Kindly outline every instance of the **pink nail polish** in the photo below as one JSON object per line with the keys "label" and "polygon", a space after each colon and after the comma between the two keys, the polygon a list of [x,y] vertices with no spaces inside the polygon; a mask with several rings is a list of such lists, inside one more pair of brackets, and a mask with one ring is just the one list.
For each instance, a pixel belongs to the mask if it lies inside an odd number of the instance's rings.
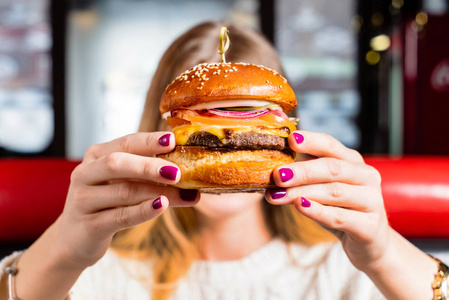
{"label": "pink nail polish", "polygon": [[301,197],[301,206],[307,208],[311,206],[311,205],[310,201],[303,197]]}
{"label": "pink nail polish", "polygon": [[282,198],[287,195],[287,190],[282,188],[275,188],[277,189],[272,189],[269,191],[272,199],[278,199]]}
{"label": "pink nail polish", "polygon": [[281,179],[282,182],[286,182],[292,179],[294,174],[292,170],[288,168],[283,168],[279,169],[279,172]]}
{"label": "pink nail polish", "polygon": [[294,131],[293,135],[297,144],[300,144],[304,142],[304,136],[302,134],[295,132]]}
{"label": "pink nail polish", "polygon": [[158,141],[160,145],[165,146],[169,146],[170,142],[170,138],[171,134],[166,134],[162,136],[161,136]]}
{"label": "pink nail polish", "polygon": [[169,180],[176,180],[178,169],[175,167],[169,166],[165,166],[161,168],[159,172],[162,177]]}
{"label": "pink nail polish", "polygon": [[162,203],[161,198],[159,197],[157,198],[153,201],[152,206],[155,209],[159,209],[163,206]]}
{"label": "pink nail polish", "polygon": [[198,192],[197,190],[191,189],[181,189],[180,192],[180,198],[185,201],[193,201],[197,198]]}

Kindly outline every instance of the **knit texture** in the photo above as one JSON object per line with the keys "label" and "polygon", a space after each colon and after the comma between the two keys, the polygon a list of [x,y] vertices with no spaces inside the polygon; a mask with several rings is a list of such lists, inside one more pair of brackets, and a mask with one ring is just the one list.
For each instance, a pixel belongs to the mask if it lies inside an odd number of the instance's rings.
{"label": "knit texture", "polygon": [[[296,300],[339,299],[344,300],[385,299],[366,275],[358,270],[351,264],[343,250],[340,243],[327,243],[309,247],[296,244],[288,245],[279,239],[275,239],[251,254],[239,260],[229,261],[198,261],[194,263],[186,276],[179,282],[175,291],[172,296],[171,300],[182,300],[187,299],[203,300],[217,299],[224,300],[269,299]],[[136,300],[143,299],[147,300],[151,298],[151,262],[126,259],[119,256],[112,251],[108,251],[104,257],[93,266],[86,269],[82,274],[73,288],[71,294],[72,300],[106,299],[111,300]]]}

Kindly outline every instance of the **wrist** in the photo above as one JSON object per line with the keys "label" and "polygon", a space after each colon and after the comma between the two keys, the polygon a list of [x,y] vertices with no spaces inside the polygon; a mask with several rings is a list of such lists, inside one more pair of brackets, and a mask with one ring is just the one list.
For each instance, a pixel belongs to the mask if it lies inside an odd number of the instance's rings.
{"label": "wrist", "polygon": [[[24,252],[17,264],[17,268],[22,271],[18,275],[18,281],[24,275],[25,271],[21,270],[31,270],[27,272],[34,273],[34,269],[42,274],[70,274],[73,276],[77,276],[88,266],[75,259],[72,252],[64,241],[60,237],[60,219],[58,219]],[[27,274],[27,277],[31,274]]]}
{"label": "wrist", "polygon": [[376,254],[371,256],[371,260],[359,268],[360,270],[369,275],[375,276],[377,274],[381,274],[387,270],[394,267],[395,262],[397,262],[398,253],[397,250],[399,246],[400,242],[397,240],[401,238],[395,231],[390,228],[388,231],[387,237],[382,242],[382,248]]}
{"label": "wrist", "polygon": [[416,247],[395,231],[391,229],[389,244],[386,246],[384,254],[375,261],[370,264],[363,270],[372,280],[387,299],[432,299],[433,294],[432,285],[437,268],[437,264],[433,259]]}
{"label": "wrist", "polygon": [[53,224],[37,241],[26,250],[17,262],[17,273],[15,277],[15,289],[18,299],[44,299],[48,300],[59,299],[65,299],[73,285],[84,269],[84,266],[77,266],[72,263],[67,258],[54,238]]}

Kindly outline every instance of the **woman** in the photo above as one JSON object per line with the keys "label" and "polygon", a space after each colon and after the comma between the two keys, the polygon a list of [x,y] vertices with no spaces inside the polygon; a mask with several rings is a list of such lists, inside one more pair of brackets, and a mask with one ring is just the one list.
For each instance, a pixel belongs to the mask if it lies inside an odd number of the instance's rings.
{"label": "woman", "polygon": [[[291,133],[288,144],[296,152],[318,156],[316,160],[297,162],[281,167],[292,171],[287,179],[277,168],[272,175],[279,188],[267,191],[264,197],[256,193],[248,194],[214,195],[179,189],[168,186],[180,180],[179,172],[174,180],[161,175],[160,169],[175,164],[155,158],[156,154],[170,152],[175,146],[173,134],[167,131],[152,131],[165,129],[158,112],[158,102],[166,85],[183,71],[199,63],[218,61],[218,34],[222,23],[204,23],[188,31],[173,43],[162,58],[148,93],[139,133],[89,148],[82,162],[73,172],[64,211],[58,219],[20,258],[15,254],[4,261],[2,267],[14,263],[19,271],[14,277],[17,296],[23,299],[65,299],[70,291],[73,299],[225,299],[431,299],[433,294],[431,284],[438,267],[437,262],[419,250],[389,227],[383,203],[378,172],[365,164],[360,154],[326,135],[302,131]],[[228,25],[232,45],[226,54],[228,61],[261,64],[283,73],[277,53],[262,36],[252,31]],[[6,299],[6,280],[4,275],[0,299]]]}

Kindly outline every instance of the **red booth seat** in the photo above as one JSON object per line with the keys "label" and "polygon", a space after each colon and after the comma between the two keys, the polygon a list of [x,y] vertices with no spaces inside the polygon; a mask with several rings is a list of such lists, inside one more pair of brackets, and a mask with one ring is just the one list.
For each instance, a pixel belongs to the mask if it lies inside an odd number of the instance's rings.
{"label": "red booth seat", "polygon": [[[366,157],[366,162],[378,169],[382,176],[383,196],[391,225],[405,237],[412,238],[449,239],[449,163],[449,157],[410,157],[400,158]],[[9,243],[26,242],[31,242],[39,236],[57,217],[63,209],[71,172],[79,162],[62,159],[1,159],[0,164],[0,245]]]}
{"label": "red booth seat", "polygon": [[382,186],[384,201],[391,226],[407,238],[418,238],[449,239],[449,157],[417,157],[393,158],[379,158],[373,157],[365,158],[366,163],[373,166],[381,173],[382,179]]}
{"label": "red booth seat", "polygon": [[27,242],[32,241],[42,234],[45,229],[55,221],[57,217],[62,211],[70,181],[70,174],[79,162],[71,161],[64,159],[2,159],[0,162],[0,244],[3,242]]}

